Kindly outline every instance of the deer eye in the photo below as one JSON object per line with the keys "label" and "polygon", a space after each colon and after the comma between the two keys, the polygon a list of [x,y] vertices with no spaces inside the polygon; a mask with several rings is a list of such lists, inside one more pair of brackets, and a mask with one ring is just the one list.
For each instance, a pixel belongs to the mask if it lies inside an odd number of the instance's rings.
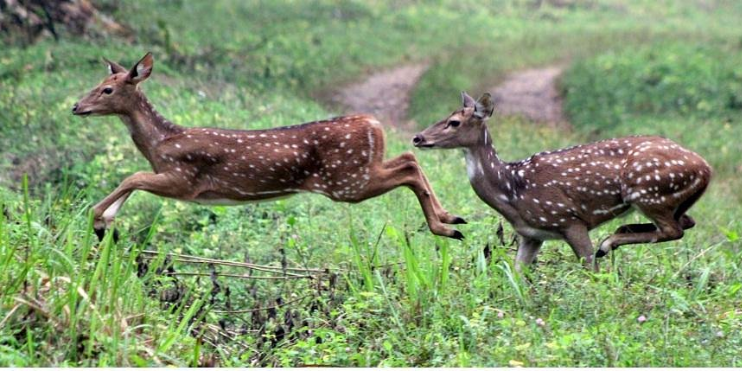
{"label": "deer eye", "polygon": [[113,92],[113,89],[109,87],[107,87],[103,89],[103,93],[109,95]]}
{"label": "deer eye", "polygon": [[449,121],[448,125],[455,128],[456,126],[457,128],[460,124],[460,121],[456,120],[451,120],[453,121]]}

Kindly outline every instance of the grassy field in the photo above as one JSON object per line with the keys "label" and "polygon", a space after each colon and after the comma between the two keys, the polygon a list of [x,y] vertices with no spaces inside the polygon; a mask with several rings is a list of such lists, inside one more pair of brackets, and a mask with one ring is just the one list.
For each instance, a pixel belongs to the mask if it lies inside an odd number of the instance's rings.
{"label": "grassy field", "polygon": [[[742,6],[733,1],[490,1],[387,2],[315,1],[118,2],[94,1],[137,32],[135,41],[63,38],[27,46],[5,44],[0,55],[0,301],[0,366],[160,366],[164,365],[279,366],[320,365],[402,366],[742,366],[742,195],[742,143],[742,29]],[[240,207],[202,207],[135,192],[115,221],[122,238],[115,244],[109,235],[100,245],[91,231],[90,206],[111,191],[125,176],[148,167],[117,118],[79,119],[69,113],[74,102],[106,75],[102,56],[130,65],[148,51],[155,53],[155,72],[143,88],[162,115],[183,126],[215,126],[248,129],[274,127],[327,118],[340,111],[316,100],[340,84],[362,78],[367,72],[409,62],[427,62],[430,66],[411,96],[410,116],[421,129],[458,107],[460,89],[477,95],[515,69],[554,64],[568,66],[560,84],[571,129],[546,127],[517,117],[493,118],[490,129],[502,158],[515,161],[534,152],[612,136],[649,133],[665,135],[702,154],[716,171],[709,191],[689,213],[699,222],[681,241],[621,248],[603,260],[603,273],[585,272],[564,242],[548,242],[526,278],[513,273],[512,228],[504,224],[504,245],[496,233],[502,217],[477,199],[465,177],[463,156],[457,151],[416,153],[444,207],[468,219],[463,243],[431,236],[413,194],[403,189],[357,205],[336,204],[317,194]],[[410,150],[409,133],[388,129],[389,156]],[[596,243],[621,224],[642,219],[633,215],[593,231]],[[204,259],[250,262],[260,266],[235,267]],[[238,279],[224,274],[249,274],[263,279]]]}

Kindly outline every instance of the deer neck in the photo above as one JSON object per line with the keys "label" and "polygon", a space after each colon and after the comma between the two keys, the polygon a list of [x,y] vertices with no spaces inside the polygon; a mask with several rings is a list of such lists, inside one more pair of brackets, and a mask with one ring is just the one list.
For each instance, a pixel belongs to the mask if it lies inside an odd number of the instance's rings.
{"label": "deer neck", "polygon": [[509,166],[501,160],[492,144],[491,137],[486,126],[487,125],[483,125],[482,133],[475,144],[464,149],[466,158],[467,172],[471,184],[477,195],[484,201],[509,219],[509,215],[513,210],[511,203],[515,193],[515,186],[511,172],[508,168]]}
{"label": "deer neck", "polygon": [[157,157],[155,151],[159,144],[171,136],[182,132],[184,129],[164,118],[156,111],[154,107],[141,92],[137,92],[136,100],[130,110],[119,115],[121,119],[127,127],[135,144],[139,150],[147,159],[155,169]]}

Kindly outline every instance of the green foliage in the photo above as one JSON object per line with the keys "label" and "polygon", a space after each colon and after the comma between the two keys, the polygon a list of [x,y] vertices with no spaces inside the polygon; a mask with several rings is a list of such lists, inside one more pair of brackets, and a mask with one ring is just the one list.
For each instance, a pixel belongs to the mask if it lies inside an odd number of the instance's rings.
{"label": "green foliage", "polygon": [[703,45],[683,43],[654,45],[617,53],[610,53],[577,63],[565,78],[567,101],[566,109],[570,112],[572,120],[577,124],[602,128],[619,125],[632,116],[645,115],[661,115],[692,116],[697,119],[724,118],[738,116],[742,106],[742,51],[737,46],[721,45]]}
{"label": "green foliage", "polygon": [[[403,2],[311,1],[102,1],[137,32],[136,41],[66,40],[23,48],[6,47],[0,62],[0,366],[193,366],[216,356],[222,366],[362,365],[366,366],[739,366],[742,341],[742,258],[739,165],[741,161],[738,96],[740,91],[739,4],[729,1],[703,2],[597,0],[588,2],[474,1]],[[103,55],[128,66],[147,51],[155,51],[155,74],[142,88],[164,116],[184,126],[268,128],[325,118],[335,113],[315,101],[332,86],[357,78],[365,71],[410,61],[430,63],[411,100],[410,117],[423,127],[459,106],[458,90],[480,93],[512,70],[551,63],[572,64],[561,84],[574,132],[508,118],[493,118],[490,129],[502,157],[509,160],[599,137],[650,133],[670,136],[709,159],[717,174],[707,195],[690,211],[699,224],[678,242],[627,247],[613,253],[600,274],[586,273],[563,242],[546,242],[535,268],[525,277],[512,272],[512,230],[505,224],[505,246],[494,233],[501,218],[475,196],[465,177],[464,162],[458,151],[430,151],[417,155],[444,207],[466,218],[464,243],[431,236],[413,194],[404,188],[357,205],[337,204],[317,194],[241,207],[202,207],[135,192],[116,219],[122,240],[114,244],[110,234],[99,245],[91,231],[89,208],[128,174],[148,168],[117,118],[78,119],[68,113],[73,103],[104,75]],[[191,254],[207,258],[332,269],[336,280],[249,280],[165,275],[157,271],[169,267],[164,253]],[[409,150],[408,134],[389,129],[388,156]],[[592,235],[596,241],[623,223],[641,221],[639,214],[603,226]],[[178,274],[211,273],[207,265],[174,264]],[[244,270],[218,268],[219,273],[248,273]],[[230,302],[232,309],[256,312],[222,313]],[[287,304],[268,312],[278,299]],[[212,337],[223,326],[230,334]]]}

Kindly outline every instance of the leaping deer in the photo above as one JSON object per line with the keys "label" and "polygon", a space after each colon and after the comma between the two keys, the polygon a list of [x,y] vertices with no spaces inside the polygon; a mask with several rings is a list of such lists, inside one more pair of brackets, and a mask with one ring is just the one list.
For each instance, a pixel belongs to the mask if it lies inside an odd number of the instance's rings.
{"label": "leaping deer", "polygon": [[526,159],[515,162],[504,162],[498,156],[486,124],[494,109],[494,102],[487,92],[477,101],[462,91],[463,107],[415,136],[412,143],[418,148],[463,148],[466,157],[467,171],[471,184],[479,198],[503,215],[521,237],[515,263],[518,270],[533,262],[544,240],[564,239],[589,268],[598,269],[588,231],[633,209],[642,212],[652,223],[623,225],[602,242],[595,256],[601,257],[622,245],[660,242],[680,239],[696,222],[685,212],[702,196],[710,181],[713,170],[703,158],[668,139],[655,136],[637,136],[618,138],[551,151],[537,153]]}
{"label": "leaping deer", "polygon": [[164,197],[207,204],[235,204],[286,197],[301,192],[319,193],[335,201],[355,203],[378,196],[401,186],[409,187],[417,196],[432,234],[459,239],[464,238],[460,232],[444,225],[465,223],[464,219],[449,213],[442,208],[414,155],[410,152],[384,162],[385,138],[381,124],[371,115],[355,115],[266,130],[232,130],[212,128],[188,128],[179,126],[163,118],[153,107],[139,88],[139,84],[147,79],[153,71],[153,56],[149,52],[129,70],[114,62],[106,60],[110,74],[72,108],[73,114],[80,116],[118,115],[128,128],[136,146],[149,162],[154,172],[139,172],[127,178],[110,194],[94,206],[94,229],[100,239],[128,197],[136,190],[143,190]]}

